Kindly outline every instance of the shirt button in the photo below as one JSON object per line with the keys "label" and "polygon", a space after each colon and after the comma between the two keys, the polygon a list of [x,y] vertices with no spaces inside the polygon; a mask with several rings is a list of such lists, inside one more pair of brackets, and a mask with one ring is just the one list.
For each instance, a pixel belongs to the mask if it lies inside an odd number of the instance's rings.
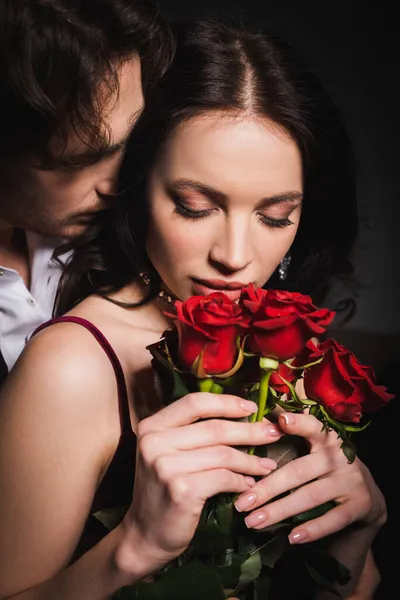
{"label": "shirt button", "polygon": [[28,297],[26,300],[28,304],[32,305],[30,306],[35,306],[35,302],[33,298],[32,297]]}

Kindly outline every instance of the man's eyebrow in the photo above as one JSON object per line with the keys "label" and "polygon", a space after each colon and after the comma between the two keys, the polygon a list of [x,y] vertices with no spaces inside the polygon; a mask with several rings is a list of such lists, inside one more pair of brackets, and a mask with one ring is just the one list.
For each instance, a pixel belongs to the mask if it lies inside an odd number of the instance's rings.
{"label": "man's eyebrow", "polygon": [[[228,199],[228,195],[212,187],[194,180],[188,179],[179,179],[173,183],[173,189],[180,191],[194,190],[209,197],[219,203],[226,201]],[[302,201],[303,197],[303,193],[296,191],[291,191],[279,194],[278,194],[263,198],[257,205],[256,209],[264,208],[270,205],[277,204],[283,202],[291,202]]]}
{"label": "man's eyebrow", "polygon": [[103,159],[111,157],[117,154],[124,149],[128,139],[125,139],[120,142],[113,144],[96,148],[89,148],[80,152],[71,153],[60,156],[57,160],[57,164],[68,166],[68,165],[75,166],[82,165],[82,166],[94,164]]}

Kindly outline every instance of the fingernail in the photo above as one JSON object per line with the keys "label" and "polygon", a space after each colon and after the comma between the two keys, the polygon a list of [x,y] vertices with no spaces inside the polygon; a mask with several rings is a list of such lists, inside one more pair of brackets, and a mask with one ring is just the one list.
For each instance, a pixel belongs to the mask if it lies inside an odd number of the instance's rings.
{"label": "fingernail", "polygon": [[255,502],[256,498],[256,494],[252,493],[253,494],[249,494],[239,497],[234,504],[236,509],[238,512],[242,512],[250,508]]}
{"label": "fingernail", "polygon": [[247,484],[251,487],[254,485],[255,485],[256,482],[254,478],[249,476],[245,476],[245,480]]}
{"label": "fingernail", "polygon": [[267,519],[266,514],[263,512],[255,512],[257,513],[253,513],[247,517],[245,519],[246,526],[250,528],[255,527],[263,522]]}
{"label": "fingernail", "polygon": [[246,400],[242,400],[239,404],[240,404],[241,408],[247,412],[254,413],[256,413],[258,409],[258,407],[256,403],[251,401]]}
{"label": "fingernail", "polygon": [[307,537],[307,532],[304,530],[299,530],[294,533],[290,533],[288,537],[290,544],[296,544],[304,541]]}
{"label": "fingernail", "polygon": [[270,470],[273,470],[277,468],[277,464],[273,459],[265,457],[261,457],[263,458],[260,458],[260,462],[263,467]]}
{"label": "fingernail", "polygon": [[269,423],[265,425],[264,426],[266,434],[267,432],[268,437],[280,437],[282,434],[282,432],[275,426]]}
{"label": "fingernail", "polygon": [[294,417],[292,414],[288,413],[285,413],[280,415],[280,418],[282,418],[287,426],[293,424],[294,422]]}

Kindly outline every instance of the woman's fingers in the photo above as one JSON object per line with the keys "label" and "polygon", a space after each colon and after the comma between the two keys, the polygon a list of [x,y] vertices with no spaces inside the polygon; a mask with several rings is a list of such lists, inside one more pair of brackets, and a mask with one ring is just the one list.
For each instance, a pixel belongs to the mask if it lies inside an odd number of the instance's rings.
{"label": "woman's fingers", "polygon": [[[345,486],[340,482],[340,477],[332,477],[328,478],[320,479],[298,489],[282,498],[268,504],[255,511],[252,511],[245,519],[246,525],[252,528],[261,529],[267,526],[272,525],[301,513],[315,508],[327,502],[339,499]],[[351,519],[354,515],[347,509],[342,512],[343,518]],[[349,512],[346,517],[345,512]],[[251,489],[249,493],[253,493]]]}
{"label": "woman's fingers", "polygon": [[269,474],[272,470],[276,468],[276,463],[271,459],[252,456],[228,446],[219,445],[197,450],[170,453],[159,455],[155,461],[153,467],[159,479],[165,482],[175,477],[188,473],[188,474],[221,468],[225,468],[238,473],[257,476],[261,476]]}
{"label": "woman's fingers", "polygon": [[321,447],[321,446],[332,445],[338,446],[338,437],[336,432],[323,429],[322,423],[315,417],[313,415],[307,414],[284,412],[280,414],[278,419],[279,425],[283,432],[290,435],[300,436],[307,440],[312,450]]}
{"label": "woman's fingers", "polygon": [[190,450],[218,445],[243,446],[263,445],[277,441],[281,435],[279,428],[275,425],[267,421],[256,423],[243,422],[220,419],[208,419],[201,422],[181,427],[177,429],[164,429],[154,433],[149,433],[139,438],[138,445],[139,451],[146,461],[152,463],[159,455],[176,450]]}
{"label": "woman's fingers", "polygon": [[289,535],[289,541],[293,544],[315,541],[342,530],[355,521],[355,516],[358,512],[351,501],[347,503],[339,505],[330,510],[322,516],[306,522],[293,529]]}
{"label": "woman's fingers", "polygon": [[187,512],[192,507],[194,513],[199,512],[207,499],[219,493],[240,493],[249,489],[256,481],[251,477],[232,472],[228,469],[221,468],[177,477],[170,481],[168,487],[171,498],[175,505],[182,506]]}
{"label": "woman's fingers", "polygon": [[[305,455],[286,464],[267,477],[257,482],[251,492],[251,499],[244,496],[237,499],[235,505],[239,511],[245,511],[252,510],[262,505],[280,495],[305,484],[320,477],[323,477],[330,473],[340,465],[345,467],[348,464],[344,456],[340,456],[338,450],[332,447],[328,447],[315,454]],[[323,481],[328,481],[325,477]]]}
{"label": "woman's fingers", "polygon": [[237,419],[245,417],[257,411],[257,407],[256,403],[228,394],[215,394],[203,392],[199,392],[189,394],[167,406],[153,415],[140,422],[139,427],[139,436],[152,432],[161,431],[166,429],[179,427],[190,424],[201,419],[206,419],[216,417]]}

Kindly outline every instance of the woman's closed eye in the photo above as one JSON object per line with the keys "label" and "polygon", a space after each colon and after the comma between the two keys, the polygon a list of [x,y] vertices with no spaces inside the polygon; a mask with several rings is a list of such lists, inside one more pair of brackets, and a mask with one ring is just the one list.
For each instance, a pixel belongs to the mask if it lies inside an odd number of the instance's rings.
{"label": "woman's closed eye", "polygon": [[182,201],[175,201],[175,212],[185,218],[190,219],[202,219],[207,217],[213,212],[217,210],[212,208],[208,209],[196,210],[190,207]]}
{"label": "woman's closed eye", "polygon": [[198,208],[194,208],[190,203],[190,201],[180,194],[175,191],[171,190],[169,194],[174,203],[175,207],[174,212],[188,219],[201,219],[207,217],[213,212],[218,210],[218,208],[210,206],[210,201],[201,194],[196,194],[195,201]]}
{"label": "woman's closed eye", "polygon": [[[175,205],[175,213],[176,213],[187,219],[198,220],[206,218],[214,212],[218,211],[218,208],[213,208],[196,210],[186,204],[181,198],[179,199],[175,197],[174,199]],[[264,225],[275,228],[283,228],[292,225],[293,223],[288,216],[280,218],[273,218],[261,213],[257,213],[259,221]]]}
{"label": "woman's closed eye", "polygon": [[272,218],[265,215],[261,213],[258,213],[258,216],[261,223],[270,227],[281,228],[287,227],[294,224],[289,218],[290,217],[278,218]]}

